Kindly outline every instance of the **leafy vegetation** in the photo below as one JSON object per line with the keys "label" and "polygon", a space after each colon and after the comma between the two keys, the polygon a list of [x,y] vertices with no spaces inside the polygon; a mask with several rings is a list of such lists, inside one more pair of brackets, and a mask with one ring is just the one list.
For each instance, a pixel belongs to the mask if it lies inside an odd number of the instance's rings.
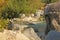
{"label": "leafy vegetation", "polygon": [[0,31],[3,31],[6,27],[7,29],[8,22],[9,24],[9,19],[5,20],[7,19],[0,19]]}
{"label": "leafy vegetation", "polygon": [[[44,7],[45,3],[49,2],[48,3],[54,2],[59,0],[2,0],[4,1],[1,0],[0,3],[0,10],[1,8],[0,13],[0,17],[5,18],[5,19],[8,18],[10,19],[15,17],[19,17],[19,14],[22,13],[28,14],[35,13],[36,10],[39,9],[44,9]],[[43,4],[43,2],[44,2],[44,3]]]}
{"label": "leafy vegetation", "polygon": [[35,13],[36,10],[39,9],[43,9],[44,3],[41,2],[41,0],[7,0],[7,3],[3,5],[2,9],[1,7],[1,12],[0,12],[2,16],[1,17],[5,18],[9,18],[10,19],[15,17],[19,17],[19,14],[22,13],[28,14]]}

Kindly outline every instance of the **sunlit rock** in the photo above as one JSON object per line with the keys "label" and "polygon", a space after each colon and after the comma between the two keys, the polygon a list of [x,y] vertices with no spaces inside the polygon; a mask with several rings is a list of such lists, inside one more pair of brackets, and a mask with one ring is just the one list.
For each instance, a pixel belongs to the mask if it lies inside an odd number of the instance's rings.
{"label": "sunlit rock", "polygon": [[28,29],[24,29],[26,30],[22,33],[29,38],[31,40],[41,40],[38,36],[34,31],[33,28],[26,28]]}
{"label": "sunlit rock", "polygon": [[0,31],[0,40],[30,40],[30,39],[20,32],[17,32],[9,30],[10,31],[6,30],[5,31],[1,33]]}

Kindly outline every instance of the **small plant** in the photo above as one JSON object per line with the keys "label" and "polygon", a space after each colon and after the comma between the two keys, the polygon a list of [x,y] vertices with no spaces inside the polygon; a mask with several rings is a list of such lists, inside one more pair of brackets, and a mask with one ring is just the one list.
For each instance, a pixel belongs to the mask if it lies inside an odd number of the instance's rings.
{"label": "small plant", "polygon": [[0,31],[3,31],[6,27],[7,29],[8,22],[9,24],[9,19],[0,19]]}

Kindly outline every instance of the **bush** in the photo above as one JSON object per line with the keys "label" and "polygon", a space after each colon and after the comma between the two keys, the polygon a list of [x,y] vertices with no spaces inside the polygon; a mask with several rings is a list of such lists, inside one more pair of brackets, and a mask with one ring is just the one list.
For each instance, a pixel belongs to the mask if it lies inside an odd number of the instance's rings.
{"label": "bush", "polygon": [[[25,15],[29,14],[37,12],[35,11],[39,9],[44,9],[44,5],[46,5],[40,1],[42,0],[6,0],[4,3],[3,5],[3,3],[1,4],[0,5],[2,5],[2,7],[0,7],[0,17],[3,17],[4,19],[9,18],[9,19],[14,18],[20,17],[19,16],[19,14],[22,13],[27,14]],[[2,15],[3,16],[1,16],[1,15]]]}
{"label": "bush", "polygon": [[3,31],[6,27],[7,29],[8,22],[9,24],[9,19],[0,19],[0,31]]}

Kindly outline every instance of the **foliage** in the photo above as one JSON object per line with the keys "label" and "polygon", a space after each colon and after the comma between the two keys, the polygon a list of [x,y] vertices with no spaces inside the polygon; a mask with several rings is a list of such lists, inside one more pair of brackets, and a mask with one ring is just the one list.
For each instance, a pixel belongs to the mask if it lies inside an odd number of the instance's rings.
{"label": "foliage", "polygon": [[9,0],[6,2],[5,3],[2,8],[0,8],[1,9],[0,12],[2,17],[4,18],[8,18],[11,19],[9,18],[19,17],[19,14],[22,13],[28,14],[35,13],[36,10],[39,9],[43,9],[44,4],[40,1],[42,0]]}
{"label": "foliage", "polygon": [[[35,13],[37,9],[44,9],[45,2],[46,4],[48,2],[49,3],[59,1],[57,0],[0,0],[0,10],[1,8],[0,13],[0,17],[2,17],[6,19],[9,18],[10,19],[15,17],[19,17],[19,14],[22,13],[28,14]],[[44,3],[42,3],[43,1]]]}
{"label": "foliage", "polygon": [[9,19],[5,20],[7,19],[0,19],[0,31],[1,31],[5,28],[6,28],[9,22]]}

